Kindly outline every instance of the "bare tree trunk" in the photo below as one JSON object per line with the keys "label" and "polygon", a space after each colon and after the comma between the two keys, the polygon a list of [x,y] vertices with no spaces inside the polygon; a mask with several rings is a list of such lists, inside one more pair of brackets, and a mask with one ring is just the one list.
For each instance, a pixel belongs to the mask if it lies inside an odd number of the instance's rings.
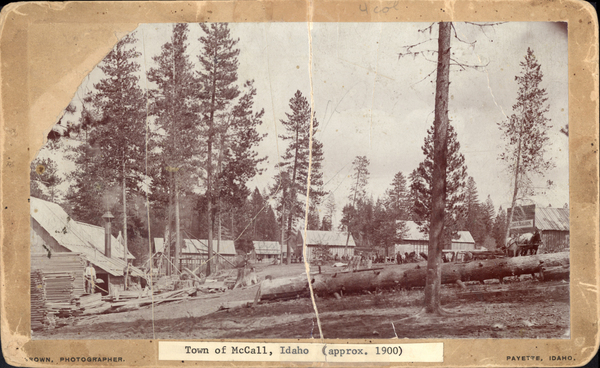
{"label": "bare tree trunk", "polygon": [[[283,261],[283,248],[285,244],[285,197],[282,202],[282,211],[281,232],[281,238],[280,257],[279,262],[282,263]],[[285,190],[284,192],[284,197],[285,195]]]}
{"label": "bare tree trunk", "polygon": [[437,78],[436,83],[434,134],[434,162],[432,176],[432,198],[428,254],[427,277],[425,292],[425,308],[427,313],[440,313],[441,265],[441,255],[443,247],[443,237],[446,194],[446,183],[448,120],[449,72],[450,60],[451,22],[439,22]]}
{"label": "bare tree trunk", "polygon": [[124,260],[126,267],[124,273],[124,286],[126,290],[128,287],[127,283],[128,275],[127,276],[128,271],[127,262],[128,262],[127,257],[128,250],[127,243],[127,207],[126,202],[127,204],[126,195],[126,174],[125,155],[123,154],[122,190],[123,204],[123,240],[124,256]]}
{"label": "bare tree trunk", "polygon": [[172,171],[169,171],[169,201],[167,226],[168,230],[168,239],[165,239],[165,252],[169,261],[167,265],[167,273],[169,276],[172,274],[171,255],[172,233],[173,233],[172,229],[173,213],[173,200],[174,192],[172,176]]}
{"label": "bare tree trunk", "polygon": [[174,173],[175,203],[175,232],[176,236],[175,251],[175,261],[174,263],[177,271],[181,270],[180,269],[180,260],[181,246],[180,223],[180,214],[179,199],[179,195],[177,179],[177,175]]}
{"label": "bare tree trunk", "polygon": [[[217,254],[220,254],[220,247],[222,236],[222,228],[221,230],[222,224],[222,203],[221,198],[219,195],[217,206],[217,226],[218,226],[217,230],[218,234],[217,235]],[[217,175],[220,175],[222,170],[222,159],[226,137],[225,132],[222,132],[220,143],[218,160],[217,169]],[[214,271],[217,272],[219,266],[218,257],[217,260],[214,264]],[[228,121],[226,129],[229,125]],[[233,235],[233,227],[232,229],[232,237]]]}
{"label": "bare tree trunk", "polygon": [[[212,243],[213,237],[213,233],[212,202],[212,197],[209,193],[208,198],[208,203],[207,207],[208,219],[207,223],[208,227],[208,235],[207,246],[208,256],[207,267],[206,271],[208,277],[211,273],[212,266],[211,268],[213,253]],[[209,149],[209,156],[211,154]],[[210,164],[210,158],[209,160],[209,166]],[[208,192],[210,193],[210,188]],[[210,178],[209,180],[210,183]],[[210,177],[210,173],[209,176]]]}
{"label": "bare tree trunk", "polygon": [[522,141],[522,137],[520,133],[519,135],[518,145],[517,149],[515,170],[514,181],[514,187],[512,200],[511,204],[510,213],[507,219],[507,223],[505,237],[505,246],[507,246],[509,241],[510,233],[510,226],[512,222],[516,201],[518,194],[518,182],[520,167],[521,151]]}
{"label": "bare tree trunk", "polygon": [[291,237],[290,235],[292,232],[292,220],[293,222],[292,216],[292,212],[290,208],[288,219],[287,234],[287,265],[291,264],[291,246],[290,241]]}
{"label": "bare tree trunk", "polygon": [[212,262],[213,252],[212,244],[213,236],[213,227],[214,223],[212,209],[213,192],[212,154],[212,148],[214,136],[214,118],[216,98],[216,63],[213,66],[212,88],[211,95],[211,107],[208,125],[207,154],[207,194],[208,200],[207,211],[208,233],[208,242],[207,246],[208,250],[208,259],[206,272],[207,276],[211,274],[213,260]]}
{"label": "bare tree trunk", "polygon": [[[217,232],[217,254],[220,254],[220,246],[222,237],[221,220],[221,213],[219,208],[219,211],[217,215],[217,227],[218,225]],[[217,262],[215,262],[214,267],[214,271],[217,272],[218,270],[219,263],[217,257]],[[220,202],[220,198],[219,201]],[[220,203],[219,204],[220,207]]]}
{"label": "bare tree trunk", "polygon": [[127,207],[126,202],[127,204],[126,197],[126,182],[125,161],[123,161],[123,173],[122,186],[123,208],[123,237],[124,255],[124,259],[126,263],[127,261]]}

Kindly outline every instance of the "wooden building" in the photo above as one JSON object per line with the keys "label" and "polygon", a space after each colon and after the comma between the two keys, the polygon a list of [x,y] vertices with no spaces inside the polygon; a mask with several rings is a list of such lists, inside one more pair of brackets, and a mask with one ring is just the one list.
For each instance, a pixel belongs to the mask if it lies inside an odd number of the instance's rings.
{"label": "wooden building", "polygon": [[543,252],[551,252],[563,250],[569,248],[570,236],[569,209],[567,208],[555,208],[551,207],[543,208],[537,207],[535,211],[535,221],[534,225],[536,229],[540,231],[543,244]]}
{"label": "wooden building", "polygon": [[279,259],[282,251],[280,242],[274,241],[253,241],[254,248],[250,255],[250,259],[255,262],[264,262],[271,263],[275,259]]}
{"label": "wooden building", "polygon": [[353,256],[355,252],[355,241],[352,235],[348,236],[348,232],[327,231],[307,230],[306,235],[306,242],[304,242],[304,230],[298,230],[295,243],[296,245],[294,253],[303,254],[303,244],[306,243],[306,256],[309,261],[313,258],[313,252],[316,247],[323,246],[328,249],[332,256],[338,255],[338,257],[347,256]]}
{"label": "wooden building", "polygon": [[[191,270],[204,270],[205,266],[201,266],[208,260],[208,240],[204,239],[182,239],[180,259],[180,263],[179,267],[186,267]],[[233,240],[221,240],[219,245],[215,238],[213,241],[213,259],[223,268],[230,268],[234,267],[237,254]],[[163,238],[154,238],[155,250],[158,253],[164,253],[165,243]],[[171,254],[171,262],[174,262],[174,258]]]}
{"label": "wooden building", "polygon": [[539,230],[543,243],[537,251],[545,253],[560,251],[569,248],[570,235],[569,208],[540,207],[533,204],[530,205],[516,206],[510,229],[511,235],[526,233],[533,233],[537,230]]}
{"label": "wooden building", "polygon": [[[429,241],[428,234],[425,234],[420,231],[417,223],[413,221],[405,221],[406,227],[408,230],[406,234],[400,242],[401,243],[395,245],[395,253],[409,253],[413,251],[420,253],[422,252],[428,255],[428,249]],[[475,242],[469,231],[457,231],[457,238],[452,240],[450,247],[444,249],[461,250],[475,250]]]}
{"label": "wooden building", "polygon": [[[104,294],[112,294],[116,291],[124,289],[124,271],[127,267],[124,257],[124,247],[111,234],[111,257],[106,257],[105,252],[105,230],[101,227],[76,221],[69,216],[60,205],[31,196],[30,201],[31,230],[30,235],[31,255],[43,255],[50,258],[45,264],[52,264],[52,254],[70,252],[78,254],[84,259],[92,264],[96,272],[97,278],[102,279],[104,284],[97,285],[104,290],[99,290]],[[129,265],[129,276],[145,278],[145,274],[139,268]],[[129,251],[126,258],[131,261],[135,258]]]}

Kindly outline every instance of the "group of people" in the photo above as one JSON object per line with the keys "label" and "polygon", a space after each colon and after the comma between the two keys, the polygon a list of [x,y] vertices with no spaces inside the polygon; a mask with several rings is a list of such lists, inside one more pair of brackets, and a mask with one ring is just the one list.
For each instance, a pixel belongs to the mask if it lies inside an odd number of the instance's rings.
{"label": "group of people", "polygon": [[[400,264],[405,263],[413,263],[419,261],[419,255],[414,251],[410,253],[406,252],[403,254],[399,252],[394,255],[390,257],[386,257],[382,255],[376,254],[360,254],[361,259],[361,263],[368,261],[370,261],[373,263],[388,263],[388,262]],[[337,253],[334,257],[334,261],[339,262],[349,262],[352,257],[345,255],[339,256]],[[420,256],[426,259],[426,254],[425,256],[422,252]]]}
{"label": "group of people", "polygon": [[350,259],[350,257],[346,255],[345,254],[340,257],[338,254],[335,254],[334,259],[334,261],[339,262],[348,262]]}

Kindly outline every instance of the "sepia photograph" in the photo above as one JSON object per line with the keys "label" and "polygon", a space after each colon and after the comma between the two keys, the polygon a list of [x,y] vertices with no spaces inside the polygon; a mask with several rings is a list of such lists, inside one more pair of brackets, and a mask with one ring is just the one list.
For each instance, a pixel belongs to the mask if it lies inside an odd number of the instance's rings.
{"label": "sepia photograph", "polygon": [[566,22],[452,22],[208,23],[146,23],[120,38],[112,50],[89,72],[56,122],[30,166],[31,336],[33,340],[84,339],[374,339],[570,339],[570,263],[568,47]]}

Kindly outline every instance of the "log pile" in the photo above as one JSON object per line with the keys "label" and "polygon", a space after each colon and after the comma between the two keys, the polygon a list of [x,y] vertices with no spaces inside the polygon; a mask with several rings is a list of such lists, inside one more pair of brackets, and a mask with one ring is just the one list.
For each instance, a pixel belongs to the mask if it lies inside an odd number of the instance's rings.
{"label": "log pile", "polygon": [[[442,284],[456,283],[460,284],[465,281],[481,281],[492,279],[497,279],[502,282],[505,277],[516,276],[524,274],[537,274],[546,279],[564,278],[569,272],[569,252],[558,253],[508,258],[481,260],[465,263],[443,263],[442,268]],[[314,292],[318,295],[332,295],[341,291],[345,293],[356,293],[396,287],[408,288],[425,286],[427,270],[425,264],[392,266],[382,270],[363,270],[356,272],[311,275],[311,281]],[[261,285],[261,300],[300,297],[309,295],[308,281],[305,275],[297,278],[266,280]]]}

